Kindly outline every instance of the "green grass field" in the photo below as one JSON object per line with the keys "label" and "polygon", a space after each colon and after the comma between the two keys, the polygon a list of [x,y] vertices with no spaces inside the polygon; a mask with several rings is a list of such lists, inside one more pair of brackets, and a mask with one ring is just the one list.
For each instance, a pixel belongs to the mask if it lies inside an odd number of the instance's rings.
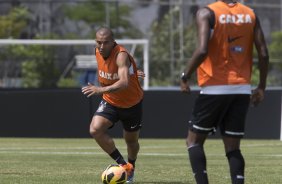
{"label": "green grass field", "polygon": [[[93,139],[48,139],[6,138],[0,138],[0,184],[97,184],[101,183],[100,176],[104,168],[109,164],[114,163],[109,157],[103,153]],[[140,139],[141,149],[137,164],[135,184],[195,184],[189,164],[184,140],[176,139]],[[242,145],[242,151],[245,157],[246,163],[246,184],[278,184],[282,183],[282,142],[278,140],[243,140]],[[226,184],[230,183],[229,171],[221,140],[207,140],[205,149],[207,154],[209,179],[211,184]],[[125,145],[122,139],[116,139],[116,143],[122,153],[126,153]]]}

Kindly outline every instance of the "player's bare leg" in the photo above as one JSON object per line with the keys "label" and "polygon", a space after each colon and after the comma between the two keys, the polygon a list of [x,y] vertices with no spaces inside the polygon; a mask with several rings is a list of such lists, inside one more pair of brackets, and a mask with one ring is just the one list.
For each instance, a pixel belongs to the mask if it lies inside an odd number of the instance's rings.
{"label": "player's bare leg", "polygon": [[90,126],[90,132],[91,136],[95,139],[98,144],[105,152],[109,154],[113,152],[116,148],[113,140],[107,133],[108,128],[113,124],[107,119],[101,116],[94,116],[92,119]]}
{"label": "player's bare leg", "polygon": [[140,146],[138,141],[139,137],[139,131],[140,133],[139,129],[138,131],[131,132],[125,131],[123,133],[124,138],[127,145],[128,159],[132,160],[136,160],[138,152],[139,152]]}
{"label": "player's bare leg", "polygon": [[128,159],[129,163],[132,164],[133,168],[131,170],[128,175],[128,178],[127,183],[132,183],[134,178],[134,174],[135,162],[136,161],[138,152],[139,152],[140,146],[138,141],[139,137],[139,133],[140,131],[129,132],[124,130],[123,134],[125,141],[127,145]]}
{"label": "player's bare leg", "polygon": [[111,158],[112,158],[119,164],[126,164],[126,163],[118,149],[117,149],[113,140],[108,134],[107,131],[110,126],[112,126],[112,122],[105,118],[101,116],[94,116],[90,125],[90,132],[91,136],[95,139],[98,144],[105,152],[109,154]]}

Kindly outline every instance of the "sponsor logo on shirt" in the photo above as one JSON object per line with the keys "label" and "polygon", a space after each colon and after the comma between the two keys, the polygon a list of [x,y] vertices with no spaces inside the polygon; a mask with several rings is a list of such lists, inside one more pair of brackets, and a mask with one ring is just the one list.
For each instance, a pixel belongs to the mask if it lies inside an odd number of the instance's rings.
{"label": "sponsor logo on shirt", "polygon": [[243,24],[252,23],[252,19],[250,15],[248,14],[221,14],[219,17],[219,22],[222,24]]}

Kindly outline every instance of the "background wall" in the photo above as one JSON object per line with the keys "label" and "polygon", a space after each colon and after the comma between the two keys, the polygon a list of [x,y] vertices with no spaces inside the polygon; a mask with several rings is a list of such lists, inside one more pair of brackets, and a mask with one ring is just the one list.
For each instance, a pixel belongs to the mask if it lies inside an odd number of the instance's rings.
{"label": "background wall", "polygon": [[[101,98],[96,96],[89,99],[82,95],[80,89],[54,89],[50,90],[0,89],[0,137],[60,137],[64,138],[71,137],[89,137],[88,128],[92,115],[99,103]],[[183,94],[179,91],[145,91],[144,105],[143,125],[141,136],[145,138],[182,138],[186,137],[187,131],[187,123],[190,116],[195,99],[199,91],[194,91],[189,95]],[[246,138],[265,139],[280,139],[281,107],[281,90],[268,90],[265,97],[265,101],[256,108],[251,107],[247,118],[246,131]],[[115,137],[120,137],[122,133],[119,122],[110,132]]]}

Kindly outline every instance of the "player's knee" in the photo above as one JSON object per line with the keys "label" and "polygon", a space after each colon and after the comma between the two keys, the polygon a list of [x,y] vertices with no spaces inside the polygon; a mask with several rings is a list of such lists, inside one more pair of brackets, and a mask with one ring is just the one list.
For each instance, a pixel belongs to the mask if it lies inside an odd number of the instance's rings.
{"label": "player's knee", "polygon": [[99,130],[92,127],[91,126],[89,132],[92,137],[94,138],[100,136],[98,135],[102,135],[102,131]]}
{"label": "player's knee", "polygon": [[186,139],[186,143],[187,147],[191,147],[201,145],[199,146],[203,146],[204,143],[207,136],[206,134],[202,134],[196,133],[190,130],[189,129],[188,135]]}
{"label": "player's knee", "polygon": [[106,123],[97,121],[92,121],[90,125],[89,130],[90,135],[94,138],[96,138],[105,134],[109,127],[112,126],[110,123]]}
{"label": "player's knee", "polygon": [[202,146],[204,145],[200,143],[195,140],[194,140],[187,138],[186,140],[186,144],[188,148],[191,147]]}
{"label": "player's knee", "polygon": [[188,138],[187,136],[185,143],[186,141],[186,146],[189,147],[190,145],[190,140],[189,142]]}
{"label": "player's knee", "polygon": [[96,130],[92,128],[90,128],[89,132],[92,137],[95,137],[96,133]]}

